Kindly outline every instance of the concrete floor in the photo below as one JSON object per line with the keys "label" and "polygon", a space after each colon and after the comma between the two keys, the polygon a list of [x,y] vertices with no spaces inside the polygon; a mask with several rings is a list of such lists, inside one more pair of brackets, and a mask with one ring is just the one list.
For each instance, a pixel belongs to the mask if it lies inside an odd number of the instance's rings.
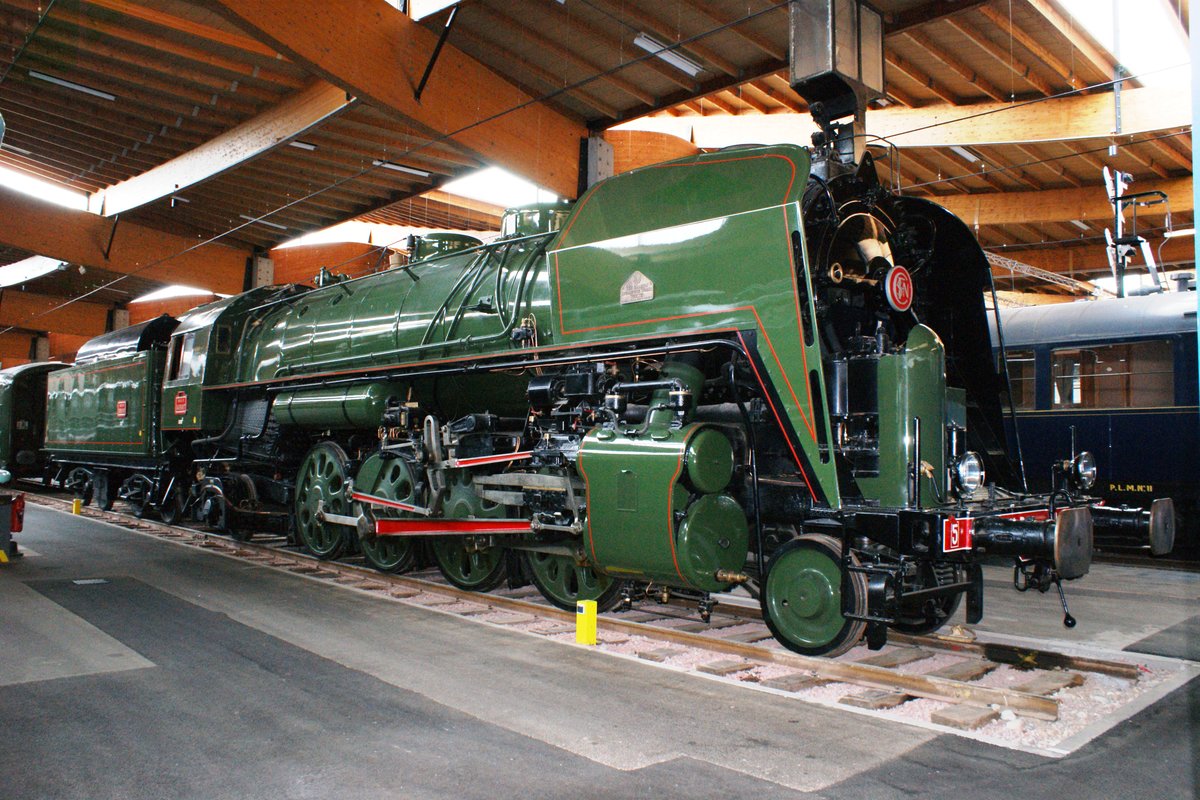
{"label": "concrete floor", "polygon": [[[1200,681],[1194,681],[1063,760],[1047,759],[653,668],[387,601],[138,535],[97,522],[31,507],[20,542],[31,556],[0,568],[0,798],[538,798],[542,797],[835,798],[981,798],[1008,795],[1035,798],[1122,796],[1187,798],[1200,796]],[[1194,656],[1200,634],[1200,579],[1185,574],[1103,567],[1070,592],[1080,627],[1065,633],[1055,596],[1020,596],[992,587],[985,627],[1047,638]]]}

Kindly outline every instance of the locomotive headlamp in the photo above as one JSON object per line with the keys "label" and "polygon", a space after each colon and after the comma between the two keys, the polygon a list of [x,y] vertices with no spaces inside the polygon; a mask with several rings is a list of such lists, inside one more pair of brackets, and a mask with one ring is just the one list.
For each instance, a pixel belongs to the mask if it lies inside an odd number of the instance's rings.
{"label": "locomotive headlamp", "polygon": [[1098,471],[1094,455],[1088,451],[1081,451],[1072,461],[1070,465],[1070,475],[1072,483],[1078,488],[1085,490],[1089,489],[1095,484]]}
{"label": "locomotive headlamp", "polygon": [[970,494],[982,487],[986,479],[986,474],[982,460],[978,454],[972,451],[967,451],[956,463],[954,469],[954,477],[959,490],[965,493]]}

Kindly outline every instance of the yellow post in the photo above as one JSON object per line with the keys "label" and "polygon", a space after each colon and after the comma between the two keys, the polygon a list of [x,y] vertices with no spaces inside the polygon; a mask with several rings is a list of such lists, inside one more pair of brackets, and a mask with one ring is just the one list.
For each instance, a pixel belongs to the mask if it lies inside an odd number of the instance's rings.
{"label": "yellow post", "polygon": [[9,563],[9,559],[7,554],[4,548],[0,547],[0,564]]}
{"label": "yellow post", "polygon": [[72,502],[72,513],[77,515],[81,514],[82,508],[82,499],[78,498],[74,498]]}
{"label": "yellow post", "polygon": [[595,600],[581,600],[577,602],[576,631],[576,642],[585,645],[597,645],[597,608]]}

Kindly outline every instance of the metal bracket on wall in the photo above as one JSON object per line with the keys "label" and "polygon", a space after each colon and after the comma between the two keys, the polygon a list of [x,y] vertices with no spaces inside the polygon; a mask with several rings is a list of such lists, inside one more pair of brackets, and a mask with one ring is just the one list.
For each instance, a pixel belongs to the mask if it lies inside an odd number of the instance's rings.
{"label": "metal bracket on wall", "polygon": [[415,99],[419,102],[424,89],[450,32],[455,19],[459,10],[459,6],[455,5],[451,9],[448,17],[430,57],[429,62],[415,91]]}
{"label": "metal bracket on wall", "polygon": [[111,251],[119,223],[120,215],[118,214],[114,217],[109,239],[103,251],[103,256],[106,261],[109,260],[109,256]]}

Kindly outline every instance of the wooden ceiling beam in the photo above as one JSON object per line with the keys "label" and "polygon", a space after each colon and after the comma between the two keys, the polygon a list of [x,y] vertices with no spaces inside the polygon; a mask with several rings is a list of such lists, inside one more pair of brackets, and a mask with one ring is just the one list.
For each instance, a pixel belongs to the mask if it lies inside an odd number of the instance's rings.
{"label": "wooden ceiling beam", "polygon": [[1032,146],[1021,144],[1013,144],[1015,148],[1029,160],[1031,168],[1036,166],[1042,168],[1056,177],[1076,187],[1083,185],[1082,181],[1070,174],[1058,160],[1047,160],[1046,156],[1034,150]]}
{"label": "wooden ceiling beam", "polygon": [[89,5],[101,7],[117,13],[186,35],[188,37],[213,43],[254,54],[270,59],[282,58],[282,54],[254,38],[206,25],[156,10],[128,0],[86,0]]}
{"label": "wooden ceiling beam", "polygon": [[1120,152],[1160,178],[1168,178],[1170,174],[1168,170],[1151,158],[1139,152],[1137,148],[1127,146],[1120,148]]}
{"label": "wooden ceiling beam", "polygon": [[[1046,0],[1026,0],[1029,6],[1054,27],[1070,44],[1099,74],[1109,78],[1115,77],[1116,61],[1111,53],[1103,49],[1088,36],[1085,30],[1075,23],[1074,19],[1064,14],[1057,4]],[[1141,86],[1139,82],[1132,78],[1124,85],[1132,87]]]}
{"label": "wooden ceiling beam", "polygon": [[[615,3],[610,0],[592,0],[595,5],[603,7],[615,17],[631,23],[633,27],[639,28],[658,37],[667,45],[678,40],[678,30],[666,24],[651,14],[639,9],[636,5],[627,3]],[[703,44],[703,39],[687,43],[681,50],[686,54],[706,62],[725,74],[732,77],[740,76],[741,72],[738,66],[725,59]]]}
{"label": "wooden ceiling beam", "polygon": [[905,91],[900,89],[893,85],[888,85],[886,89],[886,95],[893,100],[909,108],[917,108],[923,105],[923,102],[914,97]]}
{"label": "wooden ceiling beam", "polygon": [[[420,101],[415,98],[415,87],[427,65],[438,37],[382,0],[327,0],[319,5],[299,4],[284,0],[202,0],[202,6],[215,10],[308,69],[363,100],[421,126],[438,136],[449,136],[490,162],[499,164],[566,198],[576,196],[580,141],[587,136],[586,126],[541,104],[451,44],[443,48]],[[330,36],[330,31],[354,31],[354,36]],[[463,97],[471,97],[476,102],[464,103]]]}
{"label": "wooden ceiling beam", "polygon": [[1161,155],[1165,161],[1169,162],[1179,169],[1191,170],[1192,162],[1190,155],[1179,152],[1176,148],[1174,138],[1147,140],[1146,145]]}
{"label": "wooden ceiling beam", "polygon": [[[773,43],[752,32],[742,29],[744,23],[738,22],[736,18],[729,17],[713,10],[706,2],[689,3],[689,10],[699,17],[706,17],[712,22],[714,28],[723,28],[725,32],[731,34],[775,61],[787,63],[787,52],[782,50]],[[787,11],[785,6],[779,11]],[[786,20],[782,20],[781,24],[786,24]]]}
{"label": "wooden ceiling beam", "polygon": [[[82,14],[68,8],[56,7],[49,20],[72,24],[82,31],[94,32],[116,41],[154,50],[197,65],[222,71],[239,79],[275,84],[294,90],[304,86],[304,79],[282,70],[274,69],[224,55],[213,48],[204,49],[176,41],[166,36],[144,33],[144,27],[109,21],[98,14]],[[142,13],[159,20],[165,15],[140,6],[122,2],[123,7],[136,9],[140,20]],[[107,7],[102,1],[99,7]],[[175,17],[177,23],[184,22]]]}
{"label": "wooden ceiling beam", "polygon": [[[1085,276],[1102,276],[1110,274],[1106,248],[1102,240],[1070,245],[1058,243],[1044,247],[1027,247],[1007,249],[993,248],[997,253],[1036,267],[1058,273]],[[1195,257],[1194,245],[1190,237],[1181,237],[1166,240],[1160,251],[1162,264],[1183,264],[1194,263]],[[1135,271],[1146,269],[1139,261],[1130,270]]]}
{"label": "wooden ceiling beam", "polygon": [[352,101],[340,88],[319,79],[277,106],[177,157],[93,195],[89,202],[90,211],[108,216],[122,213],[178,192],[236,167],[300,135],[347,108]]}
{"label": "wooden ceiling beam", "polygon": [[926,73],[898,54],[889,50],[884,54],[887,63],[952,106],[962,105],[962,101],[955,95]]}
{"label": "wooden ceiling beam", "polygon": [[127,222],[117,222],[82,211],[66,209],[0,186],[0,217],[6,221],[0,228],[0,243],[67,262],[127,274],[141,274],[145,277],[170,283],[200,284],[200,288],[225,293],[236,293],[242,290],[248,252],[214,243],[198,246],[195,240]]}
{"label": "wooden ceiling beam", "polygon": [[925,32],[915,29],[909,29],[903,34],[920,47],[989,97],[999,102],[1008,100],[1004,93],[978,74],[976,70],[935,42]]}
{"label": "wooden ceiling beam", "polygon": [[10,287],[0,291],[0,327],[11,327],[85,336],[95,336],[105,332],[107,316],[111,306],[93,302],[77,301],[63,307],[71,298],[24,291]]}
{"label": "wooden ceiling beam", "polygon": [[724,91],[719,91],[701,96],[698,100],[702,103],[707,102],[724,112],[731,115],[738,115],[743,111],[723,96]]}
{"label": "wooden ceiling beam", "polygon": [[[1049,99],[1026,104],[990,103],[972,104],[969,111],[947,106],[931,106],[920,109],[886,109],[870,113],[867,119],[868,132],[895,140],[900,146],[973,146],[994,144],[1082,139],[1107,139],[1112,135],[1113,99],[1111,92]],[[1123,135],[1187,128],[1191,125],[1190,99],[1187,85],[1166,85],[1126,90],[1121,93]]]}
{"label": "wooden ceiling beam", "polygon": [[145,102],[144,98],[154,98],[147,103],[152,106],[169,104],[186,109],[186,114],[197,108],[215,109],[222,106],[229,109],[221,113],[239,115],[253,114],[263,102],[229,91],[230,85],[224,91],[210,88],[199,87],[189,79],[169,74],[157,74],[150,68],[143,69],[131,64],[128,72],[113,69],[105,63],[106,57],[82,59],[56,45],[50,45],[35,38],[22,53],[22,67],[30,65],[39,71],[70,80],[116,95],[119,102],[131,97]]}
{"label": "wooden ceiling beam", "polygon": [[[1098,177],[1095,184],[1078,188],[1023,192],[983,193],[945,199],[943,205],[962,219],[968,220],[977,219],[982,224],[1034,223],[1044,220],[1062,221],[1079,220],[1106,220],[1112,217],[1113,211]],[[1160,181],[1146,181],[1138,185],[1138,191],[1163,190],[1168,196],[1172,211],[1189,212],[1193,211],[1192,177]]]}
{"label": "wooden ceiling beam", "polygon": [[[543,84],[548,92],[562,90],[567,81],[562,74],[553,72],[506,48],[500,46],[494,41],[465,28],[459,28],[455,34],[456,39],[469,41],[475,48],[488,51],[496,58],[518,66]],[[533,31],[525,29],[521,36],[531,42],[541,41],[538,48],[555,53],[556,57],[574,63],[588,75],[603,71],[571,50]],[[581,86],[565,90],[567,94],[615,119],[621,117],[621,112]],[[647,105],[654,106],[654,96],[639,89],[627,81],[616,76],[609,76],[608,83]],[[481,5],[475,7],[475,13],[489,16],[520,30],[520,26],[509,18]]]}
{"label": "wooden ceiling beam", "polygon": [[986,4],[978,7],[979,12],[990,22],[1028,50],[1074,89],[1084,88],[1085,82],[1076,75],[1072,67],[1064,62],[1022,28],[1012,25],[1008,17],[996,8]]}
{"label": "wooden ceiling beam", "polygon": [[949,162],[962,172],[962,180],[973,178],[978,179],[994,191],[1004,191],[1005,187],[993,174],[978,171],[978,165],[950,149],[936,149],[935,151],[940,157]]}
{"label": "wooden ceiling beam", "polygon": [[258,82],[216,74],[210,69],[163,58],[158,52],[141,45],[132,46],[113,41],[111,37],[94,38],[90,31],[84,32],[72,26],[56,25],[54,13],[39,30],[33,50],[50,54],[65,52],[77,58],[104,63],[114,71],[122,69],[161,80],[171,82],[198,92],[225,94],[236,94],[257,102],[276,102],[282,89]]}
{"label": "wooden ceiling beam", "polygon": [[897,14],[888,15],[885,27],[885,34],[889,36],[900,33],[941,20],[951,20],[991,0],[958,0],[952,3],[941,0],[932,0],[922,5]]}
{"label": "wooden ceiling beam", "polygon": [[1047,81],[1035,72],[1031,65],[1017,58],[1009,51],[988,38],[985,33],[961,17],[950,17],[945,22],[982,49],[1015,75],[1045,96],[1050,96],[1056,93],[1054,87]]}
{"label": "wooden ceiling beam", "polygon": [[738,100],[750,106],[758,112],[764,114],[771,113],[776,110],[776,106],[772,105],[773,101],[752,82],[728,91],[736,93]]}

